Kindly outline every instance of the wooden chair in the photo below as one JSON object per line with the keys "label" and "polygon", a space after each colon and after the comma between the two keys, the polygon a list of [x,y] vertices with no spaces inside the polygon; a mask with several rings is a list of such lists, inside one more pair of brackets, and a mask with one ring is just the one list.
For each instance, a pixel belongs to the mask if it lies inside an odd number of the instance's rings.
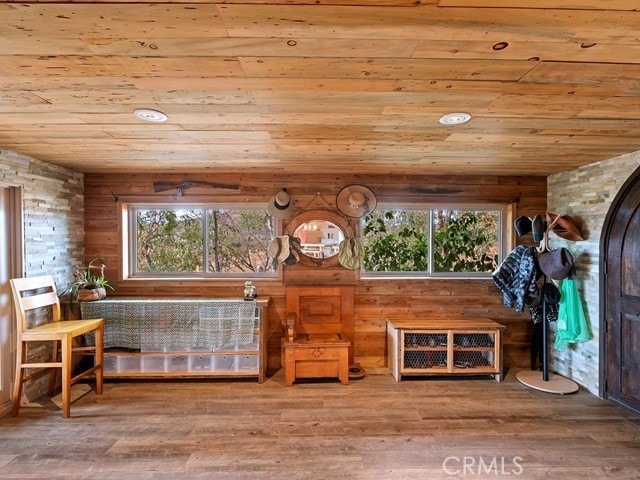
{"label": "wooden chair", "polygon": [[[13,393],[13,416],[18,416],[23,383],[46,374],[50,372],[49,395],[53,395],[56,385],[57,368],[62,370],[62,409],[64,418],[70,417],[71,385],[84,377],[95,372],[96,385],[95,390],[97,394],[101,394],[103,385],[103,319],[60,321],[60,304],[52,275],[14,279],[10,279],[17,322],[16,369]],[[51,360],[28,363],[26,359],[26,351],[28,342],[44,342],[52,342]],[[94,366],[72,377],[73,355],[94,355]],[[91,331],[95,331],[95,347],[73,347],[73,339]],[[34,372],[25,376],[24,369],[38,369]],[[60,348],[60,361],[58,358]]]}
{"label": "wooden chair", "polygon": [[287,312],[285,322],[285,336],[282,342],[282,361],[285,371],[285,385],[290,386],[299,378],[337,377],[344,385],[349,383],[349,366],[353,361],[353,312],[354,290],[353,286],[344,285],[338,286],[323,286],[301,285],[287,287],[286,292]]}

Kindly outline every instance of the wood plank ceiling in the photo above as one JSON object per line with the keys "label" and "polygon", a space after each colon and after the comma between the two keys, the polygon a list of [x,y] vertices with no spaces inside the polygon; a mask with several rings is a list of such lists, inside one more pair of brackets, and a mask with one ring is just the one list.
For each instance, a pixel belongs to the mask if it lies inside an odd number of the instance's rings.
{"label": "wood plank ceiling", "polygon": [[[0,147],[85,172],[198,172],[233,171],[321,173],[547,175],[640,149],[640,15],[637,0],[422,0],[375,0],[183,2],[8,2],[0,0]],[[146,123],[134,117],[134,109],[156,108],[170,117],[166,123]],[[451,112],[468,112],[474,117],[465,125],[443,126],[438,117]]]}

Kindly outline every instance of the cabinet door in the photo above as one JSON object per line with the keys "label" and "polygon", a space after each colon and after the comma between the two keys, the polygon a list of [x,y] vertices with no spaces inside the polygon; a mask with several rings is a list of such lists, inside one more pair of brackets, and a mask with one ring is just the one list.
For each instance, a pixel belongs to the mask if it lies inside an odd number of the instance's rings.
{"label": "cabinet door", "polygon": [[496,372],[496,347],[497,339],[495,331],[462,331],[453,333],[453,371],[462,373],[471,371],[484,372]]}
{"label": "cabinet door", "polygon": [[426,330],[414,331],[404,331],[403,329],[400,341],[402,346],[401,364],[400,368],[402,373],[424,373],[447,372],[449,361],[448,348],[448,333],[445,331],[430,331]]}

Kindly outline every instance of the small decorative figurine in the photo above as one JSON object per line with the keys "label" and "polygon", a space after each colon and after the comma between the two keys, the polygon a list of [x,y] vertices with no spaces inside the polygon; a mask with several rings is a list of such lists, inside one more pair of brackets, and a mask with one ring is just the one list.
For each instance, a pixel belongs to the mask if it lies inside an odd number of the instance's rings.
{"label": "small decorative figurine", "polygon": [[252,281],[245,281],[244,286],[244,299],[247,300],[252,300],[256,298],[257,296],[256,288],[253,284]]}

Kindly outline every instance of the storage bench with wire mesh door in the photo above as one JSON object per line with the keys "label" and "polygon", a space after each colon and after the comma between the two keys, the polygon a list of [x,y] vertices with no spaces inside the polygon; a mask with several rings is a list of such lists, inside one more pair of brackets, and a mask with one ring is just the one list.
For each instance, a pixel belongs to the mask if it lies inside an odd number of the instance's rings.
{"label": "storage bench with wire mesh door", "polygon": [[504,326],[491,320],[482,318],[465,318],[460,319],[394,320],[387,321],[388,364],[396,381],[400,381],[402,376],[431,375],[490,375],[500,382],[502,378],[502,334]]}

